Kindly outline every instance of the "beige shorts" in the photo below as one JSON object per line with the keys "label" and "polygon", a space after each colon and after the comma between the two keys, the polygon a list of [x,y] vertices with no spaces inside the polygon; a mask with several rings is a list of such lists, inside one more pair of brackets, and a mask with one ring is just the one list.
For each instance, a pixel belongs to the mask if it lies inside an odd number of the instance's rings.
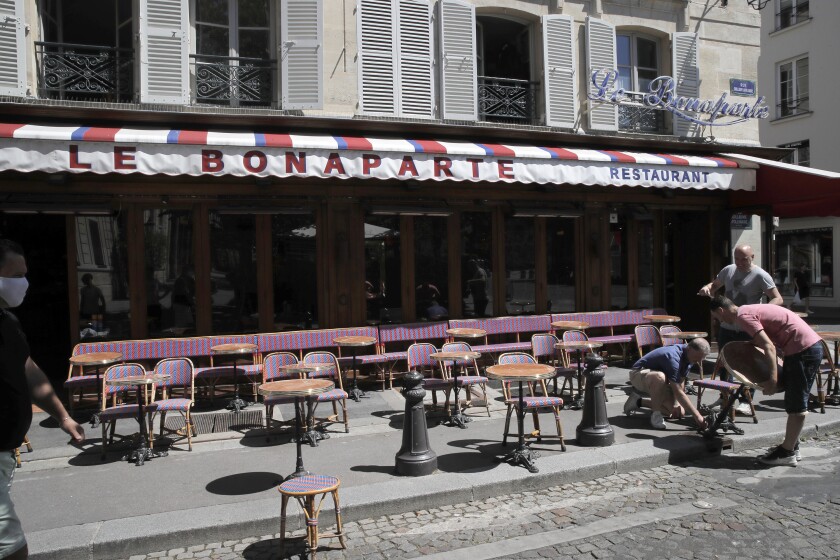
{"label": "beige shorts", "polygon": [[[637,391],[645,394],[649,393],[647,382],[647,376],[653,374],[662,374],[659,372],[655,372],[646,368],[644,369],[631,369],[629,373],[629,381],[632,387]],[[672,392],[670,385],[670,383],[666,383],[667,390]]]}
{"label": "beige shorts", "polygon": [[10,494],[11,485],[16,466],[14,451],[0,451],[0,558],[5,558],[27,545],[20,521],[16,515]]}

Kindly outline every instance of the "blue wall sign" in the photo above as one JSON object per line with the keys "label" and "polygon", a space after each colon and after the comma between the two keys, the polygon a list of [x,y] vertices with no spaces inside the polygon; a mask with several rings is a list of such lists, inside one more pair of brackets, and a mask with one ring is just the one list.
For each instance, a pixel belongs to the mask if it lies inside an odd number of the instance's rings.
{"label": "blue wall sign", "polygon": [[756,94],[756,81],[731,78],[730,81],[730,94],[737,96],[741,96],[754,97]]}

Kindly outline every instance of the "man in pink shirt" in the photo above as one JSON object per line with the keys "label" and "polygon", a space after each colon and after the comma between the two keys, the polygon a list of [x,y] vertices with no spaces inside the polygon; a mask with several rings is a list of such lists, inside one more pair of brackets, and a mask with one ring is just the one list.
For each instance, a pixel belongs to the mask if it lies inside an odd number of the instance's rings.
{"label": "man in pink shirt", "polygon": [[[725,296],[717,296],[711,300],[711,312],[718,320],[735,324],[752,338],[752,344],[763,351],[772,374],[772,380],[760,386],[765,394],[773,394],[784,389],[785,409],[788,415],[784,442],[758,459],[765,464],[795,466],[797,461],[798,439],[804,425],[810,392],[823,356],[822,351],[821,337],[795,313],[778,305],[760,304],[737,306]],[[784,359],[781,374],[777,370],[777,347],[781,352]]]}

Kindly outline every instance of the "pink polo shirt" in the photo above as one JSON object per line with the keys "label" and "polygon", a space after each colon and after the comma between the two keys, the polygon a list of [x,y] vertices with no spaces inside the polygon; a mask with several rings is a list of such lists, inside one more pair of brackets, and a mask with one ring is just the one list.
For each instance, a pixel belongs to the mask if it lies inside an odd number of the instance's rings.
{"label": "pink polo shirt", "polygon": [[739,306],[736,322],[741,329],[752,337],[762,329],[776,347],[781,349],[785,355],[797,354],[821,341],[821,337],[800,317],[793,312],[781,306],[769,304],[755,304]]}

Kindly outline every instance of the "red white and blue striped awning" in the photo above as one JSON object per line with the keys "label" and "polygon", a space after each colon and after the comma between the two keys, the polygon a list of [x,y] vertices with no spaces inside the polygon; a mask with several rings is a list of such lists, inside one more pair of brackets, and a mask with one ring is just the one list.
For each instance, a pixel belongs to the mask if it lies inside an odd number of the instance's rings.
{"label": "red white and blue striped awning", "polygon": [[0,123],[0,171],[140,174],[151,175],[298,177],[490,182],[647,187],[693,189],[755,190],[756,164],[733,157],[700,156],[520,145],[320,135],[121,128],[108,128]]}

